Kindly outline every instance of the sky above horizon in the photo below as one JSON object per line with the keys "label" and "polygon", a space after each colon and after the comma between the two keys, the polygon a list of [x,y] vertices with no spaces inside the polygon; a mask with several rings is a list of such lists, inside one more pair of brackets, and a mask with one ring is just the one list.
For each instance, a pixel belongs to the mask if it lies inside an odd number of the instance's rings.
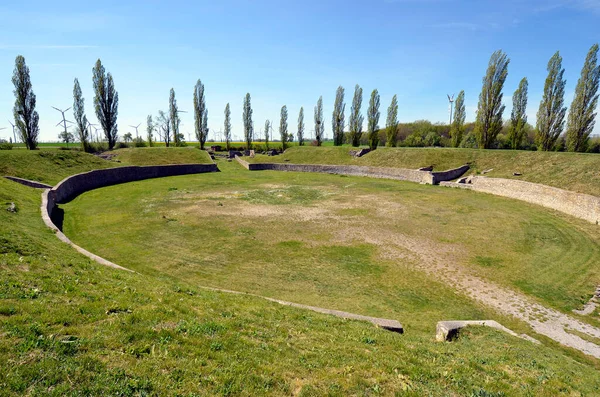
{"label": "sky above horizon", "polygon": [[[145,137],[146,116],[168,108],[169,90],[174,87],[182,116],[181,133],[194,139],[192,99],[194,85],[199,78],[205,84],[211,140],[223,127],[225,104],[231,103],[233,138],[242,138],[242,105],[245,94],[251,93],[255,134],[261,133],[266,118],[272,121],[277,138],[281,105],[288,105],[290,132],[296,133],[299,108],[304,106],[307,137],[314,133],[313,110],[319,96],[323,96],[326,137],[331,137],[331,114],[337,86],[345,86],[347,119],[356,83],[363,87],[363,112],[365,116],[371,90],[377,88],[381,96],[381,126],[385,125],[386,110],[394,94],[398,95],[400,122],[423,119],[448,123],[449,113],[447,95],[465,90],[467,121],[474,121],[480,87],[491,53],[501,48],[511,59],[504,91],[505,119],[510,118],[512,95],[522,77],[529,78],[528,119],[533,124],[542,95],[547,63],[556,50],[560,51],[567,81],[565,103],[569,107],[588,49],[600,39],[600,0],[556,0],[454,1],[450,0],[294,1],[179,1],[141,0],[93,2],[32,0],[0,5],[0,129],[0,139],[10,137],[14,99],[12,79],[15,57],[23,54],[30,69],[40,120],[40,141],[56,141],[61,129],[55,126],[62,117],[52,106],[65,109],[73,105],[73,80],[78,77],[86,102],[86,113],[91,122],[96,122],[93,106],[92,69],[98,57],[113,76],[119,96],[119,135],[136,131],[129,126],[141,124],[139,131]],[[599,121],[593,134],[600,134]],[[74,119],[70,110],[66,118]]]}

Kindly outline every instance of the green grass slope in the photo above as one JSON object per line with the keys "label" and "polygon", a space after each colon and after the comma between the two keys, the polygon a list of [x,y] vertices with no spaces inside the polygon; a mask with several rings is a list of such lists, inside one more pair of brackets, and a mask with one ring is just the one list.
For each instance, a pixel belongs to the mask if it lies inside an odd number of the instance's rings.
{"label": "green grass slope", "polygon": [[[454,168],[470,162],[472,166],[471,174],[493,169],[486,176],[504,178],[514,178],[594,195],[600,196],[600,155],[583,153],[539,152],[503,150],[487,150],[436,148],[380,148],[360,158],[353,158],[349,153],[350,147],[314,147],[307,146],[290,148],[281,156],[272,156],[258,155],[250,162],[286,162],[302,164],[348,164],[384,167],[417,168],[434,165],[436,171]],[[513,172],[520,172],[522,176],[514,177]]]}
{"label": "green grass slope", "polygon": [[119,164],[109,162],[96,156],[78,151],[48,150],[38,150],[34,151],[24,150],[10,150],[8,151],[0,151],[0,176],[13,176],[43,182],[52,185],[57,183],[66,177],[71,175],[96,169],[113,167]]}
{"label": "green grass slope", "polygon": [[202,151],[197,148],[190,147],[186,148],[176,148],[154,147],[152,148],[137,148],[119,149],[106,153],[116,155],[112,159],[118,161],[123,165],[154,165],[177,164],[190,164],[194,163],[207,164],[213,162],[206,151]]}
{"label": "green grass slope", "polygon": [[[39,213],[40,192],[0,178],[0,396],[23,395],[110,395],[129,396],[152,395],[392,395],[521,395],[552,396],[558,393],[596,395],[600,389],[597,362],[581,356],[566,356],[561,349],[537,346],[495,331],[482,329],[467,330],[456,343],[438,343],[433,340],[433,326],[425,332],[408,331],[405,335],[394,334],[361,322],[341,320],[252,298],[202,291],[190,283],[159,275],[136,275],[99,266],[62,243],[42,223]],[[18,213],[10,213],[3,208],[10,202],[16,203]]]}

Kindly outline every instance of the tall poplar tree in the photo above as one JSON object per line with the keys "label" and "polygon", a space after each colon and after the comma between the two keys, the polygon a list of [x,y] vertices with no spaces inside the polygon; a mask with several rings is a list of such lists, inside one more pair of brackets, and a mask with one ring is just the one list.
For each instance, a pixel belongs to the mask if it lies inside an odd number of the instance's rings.
{"label": "tall poplar tree", "polygon": [[304,128],[305,130],[304,121],[304,110],[302,106],[300,109],[298,120],[298,129],[297,134],[299,147],[304,145]]}
{"label": "tall poplar tree", "polygon": [[452,125],[450,131],[451,141],[452,147],[459,147],[460,143],[461,143],[464,131],[464,125],[466,116],[465,103],[465,93],[462,89],[455,100],[455,111]]}
{"label": "tall poplar tree", "polygon": [[497,50],[491,56],[486,73],[482,81],[482,90],[480,94],[474,132],[477,138],[480,148],[492,148],[498,135],[502,129],[502,118],[505,107],[502,103],[503,96],[502,91],[508,72],[508,65],[510,60],[503,51]]}
{"label": "tall poplar tree", "polygon": [[334,146],[338,146],[342,145],[344,137],[345,118],[344,117],[345,108],[344,97],[345,90],[342,86],[338,86],[336,93],[336,96],[334,104],[334,108],[332,116],[332,126],[333,134]]}
{"label": "tall poplar tree", "polygon": [[82,150],[86,152],[90,151],[89,141],[89,137],[88,122],[85,113],[84,100],[79,82],[77,78],[75,78],[74,83],[73,96],[74,100],[73,109],[76,129],[80,142]]}
{"label": "tall poplar tree", "polygon": [[550,59],[547,67],[548,75],[545,81],[544,91],[537,115],[536,142],[539,150],[548,151],[553,150],[564,128],[566,111],[567,109],[564,105],[564,93],[566,82],[563,77],[565,71],[562,67],[562,58],[557,51]]}
{"label": "tall poplar tree", "polygon": [[93,85],[95,94],[94,101],[95,112],[98,120],[103,130],[109,146],[109,150],[113,149],[118,139],[118,128],[117,124],[118,108],[118,94],[115,88],[113,78],[111,73],[107,73],[99,58],[93,69]]}
{"label": "tall poplar tree", "polygon": [[508,134],[508,140],[512,149],[518,149],[521,145],[525,137],[526,133],[527,118],[526,111],[528,99],[528,81],[525,76],[520,82],[518,87],[513,96],[513,108],[511,114],[510,128]]}
{"label": "tall poplar tree", "polygon": [[207,116],[207,110],[206,105],[204,85],[199,78],[194,88],[193,101],[195,124],[195,134],[200,146],[200,149],[203,150],[208,136],[208,131],[206,127],[206,123],[205,116]]}
{"label": "tall poplar tree", "polygon": [[355,90],[353,100],[351,107],[350,118],[349,122],[351,143],[353,147],[358,147],[360,144],[360,140],[362,135],[362,131],[364,119],[363,115],[361,114],[362,100],[363,89],[357,84],[355,87]]}
{"label": "tall poplar tree", "polygon": [[321,95],[314,109],[315,134],[315,139],[317,146],[321,146],[323,138],[324,127],[323,116],[323,104],[322,97]]}
{"label": "tall poplar tree", "polygon": [[148,115],[147,118],[147,138],[149,148],[154,146],[154,139],[153,135],[155,128],[155,126],[153,120],[152,115]]}
{"label": "tall poplar tree", "polygon": [[244,100],[243,105],[243,117],[244,133],[246,144],[247,150],[250,150],[252,146],[253,136],[253,130],[252,113],[253,113],[251,105],[251,97],[249,93],[247,93]]}
{"label": "tall poplar tree", "polygon": [[281,107],[280,118],[280,122],[279,131],[282,144],[282,149],[285,150],[287,145],[288,133],[288,113],[286,105],[285,105]]}
{"label": "tall poplar tree", "polygon": [[271,127],[271,122],[267,119],[265,122],[265,132],[264,130],[265,136],[265,144],[266,150],[269,150],[269,134]]}
{"label": "tall poplar tree", "polygon": [[180,121],[179,112],[177,102],[175,96],[175,92],[172,87],[170,91],[169,102],[169,117],[171,124],[171,129],[173,136],[173,142],[175,146],[179,146],[181,144],[180,139],[180,135],[179,131]]}
{"label": "tall poplar tree", "polygon": [[594,44],[590,49],[588,53],[577,84],[573,101],[571,105],[568,120],[566,138],[566,144],[569,151],[581,152],[587,150],[590,135],[594,128],[596,114],[595,112],[599,97],[598,92],[600,77],[600,67],[597,62],[598,52],[599,48],[598,44]]}
{"label": "tall poplar tree", "polygon": [[368,132],[369,146],[371,150],[376,150],[379,142],[379,127],[378,125],[380,117],[380,96],[377,89],[374,89],[371,94],[367,115],[368,119]]}
{"label": "tall poplar tree", "polygon": [[26,145],[27,149],[32,150],[36,149],[38,144],[39,126],[39,117],[38,113],[35,109],[36,105],[36,97],[32,89],[29,69],[26,64],[23,56],[20,55],[16,57],[12,80],[14,87],[15,102],[13,110],[13,114],[15,122],[15,127],[18,131],[22,140]]}
{"label": "tall poplar tree", "polygon": [[394,95],[392,99],[391,103],[387,110],[386,129],[386,147],[392,147],[396,146],[397,133],[398,129],[398,118],[397,120],[398,112],[398,108],[397,95]]}
{"label": "tall poplar tree", "polygon": [[230,148],[231,136],[231,116],[230,105],[231,104],[227,103],[224,112],[225,119],[224,120],[224,132],[226,144],[226,148],[229,152]]}

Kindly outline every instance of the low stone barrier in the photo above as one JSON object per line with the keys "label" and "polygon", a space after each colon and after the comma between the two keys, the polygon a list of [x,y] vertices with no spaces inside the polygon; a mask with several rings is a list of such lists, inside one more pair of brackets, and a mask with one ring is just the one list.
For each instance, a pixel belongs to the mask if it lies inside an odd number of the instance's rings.
{"label": "low stone barrier", "polygon": [[461,176],[469,169],[469,165],[465,165],[456,169],[440,172],[435,172],[398,168],[346,165],[320,165],[273,163],[249,163],[237,155],[236,160],[243,166],[250,171],[269,170],[296,172],[313,172],[343,175],[360,176],[408,181],[426,184],[437,184],[441,181],[455,179]]}
{"label": "low stone barrier", "polygon": [[5,176],[4,178],[8,179],[12,181],[16,182],[29,187],[36,188],[48,189],[52,188],[52,186],[39,182],[16,177],[12,176]]}
{"label": "low stone barrier", "polygon": [[460,330],[468,326],[484,326],[496,329],[507,333],[513,336],[530,341],[537,344],[541,344],[539,341],[525,334],[518,334],[493,320],[472,321],[441,321],[436,324],[436,341],[451,341],[457,338]]}
{"label": "low stone barrier", "polygon": [[480,176],[467,177],[464,183],[445,182],[441,184],[445,186],[456,187],[473,190],[516,199],[550,208],[596,224],[600,224],[600,197],[579,193],[540,184],[518,180],[498,178],[492,178]]}

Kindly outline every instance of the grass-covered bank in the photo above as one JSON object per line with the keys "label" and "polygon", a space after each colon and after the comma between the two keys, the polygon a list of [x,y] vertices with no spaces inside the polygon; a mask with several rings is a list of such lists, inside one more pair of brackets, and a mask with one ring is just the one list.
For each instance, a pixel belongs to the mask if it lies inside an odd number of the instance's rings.
{"label": "grass-covered bank", "polygon": [[119,149],[106,153],[112,155],[110,161],[94,155],[75,150],[22,150],[0,151],[0,176],[9,175],[42,182],[53,185],[68,176],[97,169],[122,166],[140,165],[187,164],[194,163],[205,164],[213,162],[206,151],[201,151],[196,148],[137,148],[133,149]]}
{"label": "grass-covered bank", "polygon": [[130,148],[113,150],[104,154],[109,155],[113,155],[112,160],[120,162],[123,165],[154,165],[177,164],[207,164],[213,162],[206,151],[202,151],[197,148],[189,147],[176,148],[156,147],[151,148]]}
{"label": "grass-covered bank", "polygon": [[119,163],[112,163],[93,155],[78,151],[48,150],[37,150],[33,151],[25,150],[13,150],[11,151],[0,151],[0,176],[8,175],[38,181],[52,185],[57,183],[66,177],[75,174],[103,168],[114,167]]}
{"label": "grass-covered bank", "polygon": [[[384,167],[415,168],[434,165],[436,171],[454,168],[467,163],[471,163],[473,173],[479,173],[490,170],[486,175],[491,177],[514,178],[594,195],[600,196],[600,155],[594,154],[559,152],[540,152],[505,150],[454,149],[448,148],[380,148],[360,158],[355,158],[348,154],[352,147],[316,147],[306,146],[289,148],[283,155],[277,156],[258,155],[254,158],[246,160],[253,162],[286,162],[302,164],[348,164]],[[521,173],[521,176],[513,176],[515,172]]]}

